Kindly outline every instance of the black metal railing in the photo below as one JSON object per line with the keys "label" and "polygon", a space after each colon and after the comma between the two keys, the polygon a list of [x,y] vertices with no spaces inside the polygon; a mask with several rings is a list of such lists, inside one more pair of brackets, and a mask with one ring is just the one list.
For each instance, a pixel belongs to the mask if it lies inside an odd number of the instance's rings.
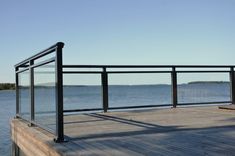
{"label": "black metal railing", "polygon": [[[102,110],[106,113],[108,110],[119,109],[131,109],[138,108],[155,107],[170,106],[175,107],[183,105],[194,105],[205,104],[228,103],[235,103],[234,98],[235,97],[234,90],[235,90],[234,83],[235,82],[234,77],[234,66],[229,66],[223,65],[225,66],[215,65],[193,65],[189,66],[183,65],[174,66],[168,65],[63,65],[63,74],[97,74],[101,76],[102,98],[102,102],[103,108],[78,109],[64,110],[64,112],[93,111]],[[118,74],[151,74],[162,73],[166,73],[170,74],[171,80],[171,103],[162,105],[163,104],[149,105],[127,106],[118,107],[109,107],[109,86],[110,86],[108,81],[109,75]],[[219,100],[220,101],[200,102],[195,103],[191,102],[183,103],[178,101],[178,88],[177,79],[178,81],[177,75],[181,73],[223,73],[230,74],[231,94],[230,100],[223,101]],[[143,70],[136,70],[138,69],[145,69]],[[79,69],[84,69],[80,71]],[[132,70],[125,70],[130,69]]]}
{"label": "black metal railing", "polygon": [[[16,117],[21,118],[28,121],[32,125],[36,125],[42,128],[54,133],[56,136],[55,141],[60,142],[64,140],[63,115],[63,86],[62,63],[62,50],[65,43],[59,42],[54,45],[31,57],[15,65],[16,90]],[[35,112],[35,89],[36,91],[35,84],[35,70],[44,66],[53,66],[54,70],[54,82],[55,90],[53,95],[55,95],[54,106],[55,106],[54,110],[50,110],[51,114],[53,111],[55,114],[55,123],[49,123],[55,125],[55,130],[44,124],[41,124],[35,117],[36,113]],[[24,99],[25,97],[29,97],[28,99]],[[23,75],[27,75],[24,78]],[[44,109],[47,109],[47,105]],[[48,113],[49,111],[43,111]],[[53,63],[53,65],[50,64]],[[40,105],[40,101],[39,104]]]}
{"label": "black metal railing", "polygon": [[[55,134],[55,141],[60,142],[64,141],[64,117],[63,113],[89,111],[102,111],[107,112],[108,110],[121,109],[128,109],[143,108],[167,106],[178,107],[176,106],[184,105],[226,103],[231,103],[235,104],[235,77],[234,66],[224,65],[150,65],[63,65],[62,60],[62,50],[65,43],[59,42],[58,43],[43,51],[15,65],[16,87],[16,117],[26,120],[32,125],[36,125]],[[117,74],[169,74],[171,91],[171,102],[168,104],[136,105],[132,106],[109,106],[109,89],[110,85],[109,80],[110,75],[114,75]],[[179,85],[177,81],[179,80],[178,75],[189,73],[205,73],[209,74],[216,73],[222,73],[229,74],[230,94],[231,98],[225,101],[217,100],[218,101],[195,102],[186,102],[188,103],[179,102]],[[100,76],[102,106],[101,108],[69,109],[64,109],[63,76],[73,74],[71,75],[84,74],[94,74]],[[41,107],[43,101],[37,100],[37,96],[42,96],[42,94],[37,94],[40,89],[40,93],[46,91],[41,88],[42,83],[52,93],[48,96],[55,96],[50,102],[55,104],[51,106],[44,105],[46,106]],[[39,73],[52,75],[53,86],[50,82],[49,88],[45,77],[38,81],[38,84],[35,84]],[[55,115],[54,120],[49,121],[47,117],[48,124],[39,122],[47,118],[41,114],[45,114],[50,115],[54,113]],[[47,69],[52,67],[54,71],[48,70],[36,72],[40,68]],[[55,129],[53,132],[53,127],[50,126],[55,124]],[[37,119],[41,117],[42,120]],[[37,111],[34,110],[38,107]]]}

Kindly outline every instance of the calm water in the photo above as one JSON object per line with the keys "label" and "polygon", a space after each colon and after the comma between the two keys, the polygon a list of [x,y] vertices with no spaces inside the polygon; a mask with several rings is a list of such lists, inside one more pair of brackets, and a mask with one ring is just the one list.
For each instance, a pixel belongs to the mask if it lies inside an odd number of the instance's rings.
{"label": "calm water", "polygon": [[13,91],[0,91],[0,155],[2,156],[6,156],[10,155],[11,148],[10,133],[10,118],[13,118],[15,113],[15,92]]}
{"label": "calm water", "polygon": [[[109,107],[145,105],[171,104],[171,85],[138,85],[128,86],[125,85],[121,86],[109,86]],[[181,103],[214,102],[215,101],[230,101],[230,88],[228,83],[211,83],[206,84],[184,84],[178,86],[178,102]],[[64,87],[64,110],[74,109],[95,108],[102,108],[101,86],[78,86],[70,87]],[[0,91],[0,131],[1,129],[0,138],[0,155],[10,155],[10,150],[11,146],[9,124],[10,119],[14,117],[15,111],[15,91]],[[54,88],[37,88],[35,91],[36,98],[35,96],[35,118],[37,122],[43,124],[45,118],[51,123],[47,125],[54,130],[55,116],[55,95]],[[29,117],[29,89],[22,89],[20,93],[21,99],[21,112],[23,112],[25,118]]]}

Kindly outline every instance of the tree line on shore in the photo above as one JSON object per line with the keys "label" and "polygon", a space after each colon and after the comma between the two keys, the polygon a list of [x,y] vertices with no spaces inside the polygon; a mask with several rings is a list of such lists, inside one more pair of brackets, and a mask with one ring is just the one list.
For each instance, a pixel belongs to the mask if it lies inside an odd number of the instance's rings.
{"label": "tree line on shore", "polygon": [[14,90],[15,88],[15,84],[13,83],[0,83],[0,90]]}
{"label": "tree line on shore", "polygon": [[[227,81],[194,81],[186,83],[189,84],[207,84],[205,83],[214,84],[229,83],[228,81]],[[15,90],[16,86],[15,88],[15,83],[0,83],[0,90]],[[64,87],[79,87],[77,86],[81,87],[85,87],[85,85],[83,86],[84,85],[79,86],[78,84],[78,86],[76,85],[72,86],[74,85],[64,85]],[[40,87],[49,87],[47,86],[37,86]]]}

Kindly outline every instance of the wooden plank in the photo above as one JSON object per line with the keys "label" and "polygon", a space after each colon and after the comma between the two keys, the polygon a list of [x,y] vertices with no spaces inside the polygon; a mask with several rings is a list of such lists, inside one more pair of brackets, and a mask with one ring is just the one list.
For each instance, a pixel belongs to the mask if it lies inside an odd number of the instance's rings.
{"label": "wooden plank", "polygon": [[[57,144],[52,141],[53,135],[38,128],[29,127],[21,121],[12,120],[12,138],[21,146],[19,147],[31,154],[35,151],[41,155],[48,155],[48,153],[55,155],[130,155],[136,156],[149,155],[171,155],[169,156],[182,155],[235,155],[235,122],[234,111],[218,109],[217,105],[208,107],[193,107],[170,109],[156,109],[135,111],[102,113],[84,114],[65,116],[65,134],[70,138],[69,142]],[[35,150],[33,144],[39,146]]]}

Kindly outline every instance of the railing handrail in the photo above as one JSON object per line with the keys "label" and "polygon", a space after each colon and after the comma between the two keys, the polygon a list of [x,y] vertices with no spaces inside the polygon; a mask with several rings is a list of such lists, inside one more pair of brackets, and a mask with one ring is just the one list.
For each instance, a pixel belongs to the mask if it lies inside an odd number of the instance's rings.
{"label": "railing handrail", "polygon": [[228,68],[235,67],[235,65],[63,65],[63,68],[174,68],[172,67],[179,68]]}
{"label": "railing handrail", "polygon": [[[231,72],[231,69],[235,67],[235,66],[229,65],[63,65],[63,71],[64,74],[79,74],[101,74],[104,72],[103,71],[99,69],[105,69],[107,74],[122,74],[141,73],[172,73],[172,72],[174,68],[176,73],[220,73]],[[81,70],[67,70],[69,69],[83,69]],[[89,69],[87,68],[92,69],[94,70],[82,70],[85,69]],[[121,69],[119,70],[113,70],[115,69]],[[135,69],[140,69],[138,70],[133,70]],[[125,70],[125,69],[129,69],[130,70]]]}
{"label": "railing handrail", "polygon": [[16,68],[21,66],[24,65],[30,61],[35,60],[44,56],[48,54],[53,52],[57,47],[61,47],[62,48],[64,47],[64,43],[62,42],[57,42],[57,43],[46,49],[41,51],[41,52],[38,53],[22,61],[14,66]]}

